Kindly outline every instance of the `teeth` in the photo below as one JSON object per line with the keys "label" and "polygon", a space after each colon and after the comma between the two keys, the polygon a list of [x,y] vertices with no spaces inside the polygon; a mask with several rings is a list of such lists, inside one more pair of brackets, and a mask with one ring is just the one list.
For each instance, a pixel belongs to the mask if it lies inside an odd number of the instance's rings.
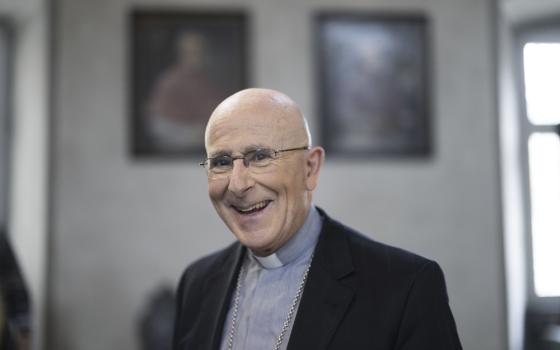
{"label": "teeth", "polygon": [[247,208],[241,208],[237,207],[237,208],[240,212],[245,213],[262,209],[263,208],[267,205],[268,202],[267,201],[263,201],[258,203],[257,203]]}

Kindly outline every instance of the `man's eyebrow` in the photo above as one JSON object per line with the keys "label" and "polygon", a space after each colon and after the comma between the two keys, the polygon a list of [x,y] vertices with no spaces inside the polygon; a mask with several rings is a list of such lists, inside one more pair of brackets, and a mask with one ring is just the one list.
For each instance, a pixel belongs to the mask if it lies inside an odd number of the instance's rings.
{"label": "man's eyebrow", "polygon": [[251,144],[246,146],[245,146],[242,151],[244,153],[258,149],[266,149],[270,148],[270,146],[262,144]]}
{"label": "man's eyebrow", "polygon": [[214,152],[213,152],[208,155],[208,158],[213,158],[226,155],[231,155],[231,151],[229,150],[218,150]]}
{"label": "man's eyebrow", "polygon": [[[248,152],[253,151],[259,149],[268,149],[271,147],[270,146],[262,144],[251,144],[243,147],[240,152],[244,154]],[[214,158],[219,156],[223,156],[225,155],[230,156],[232,155],[232,151],[228,149],[224,149],[222,150],[218,150],[213,152],[209,154],[209,158]]]}

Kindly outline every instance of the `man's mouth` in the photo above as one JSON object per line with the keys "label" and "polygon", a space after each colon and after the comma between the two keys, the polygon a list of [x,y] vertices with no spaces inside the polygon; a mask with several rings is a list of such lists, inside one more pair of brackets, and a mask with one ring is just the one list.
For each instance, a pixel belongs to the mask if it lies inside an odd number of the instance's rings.
{"label": "man's mouth", "polygon": [[237,206],[232,205],[232,209],[233,207],[237,212],[241,214],[246,215],[252,214],[263,210],[267,207],[270,202],[273,202],[270,200],[265,200],[260,202],[259,202],[247,207],[243,207]]}

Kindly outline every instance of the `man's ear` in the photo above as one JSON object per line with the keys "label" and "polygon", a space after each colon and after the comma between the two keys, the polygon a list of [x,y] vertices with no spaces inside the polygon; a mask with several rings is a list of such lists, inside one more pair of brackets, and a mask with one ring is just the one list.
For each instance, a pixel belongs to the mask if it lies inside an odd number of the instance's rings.
{"label": "man's ear", "polygon": [[321,147],[314,147],[309,150],[307,155],[305,181],[307,190],[312,191],[316,188],[321,167],[324,161],[325,153],[324,149]]}

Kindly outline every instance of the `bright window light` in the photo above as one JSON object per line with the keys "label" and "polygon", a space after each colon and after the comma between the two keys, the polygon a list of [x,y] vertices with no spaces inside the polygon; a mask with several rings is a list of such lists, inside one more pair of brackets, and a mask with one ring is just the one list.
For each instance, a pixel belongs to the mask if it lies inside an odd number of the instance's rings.
{"label": "bright window light", "polygon": [[560,168],[560,137],[554,133],[533,133],[529,139],[529,159],[532,232],[534,282],[536,296],[543,297],[560,296]]}
{"label": "bright window light", "polygon": [[560,123],[560,43],[526,43],[523,48],[524,66],[525,90],[526,96],[527,115],[531,123],[538,125],[553,124]]}

